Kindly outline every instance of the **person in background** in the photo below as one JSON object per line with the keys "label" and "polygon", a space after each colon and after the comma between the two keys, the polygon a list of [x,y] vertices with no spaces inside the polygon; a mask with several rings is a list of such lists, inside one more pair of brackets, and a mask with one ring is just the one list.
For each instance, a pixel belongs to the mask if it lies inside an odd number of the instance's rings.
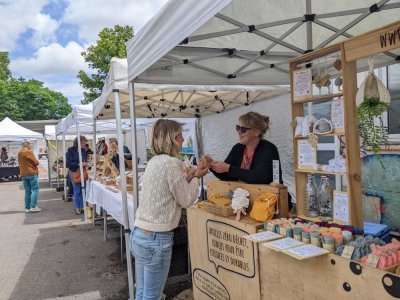
{"label": "person in background", "polygon": [[[74,183],[72,176],[72,172],[78,171],[80,167],[79,163],[78,142],[78,138],[75,138],[74,142],[72,147],[68,148],[66,155],[66,165],[69,170],[69,177],[71,182],[73,186],[74,196],[74,201],[75,211],[77,215],[82,214],[84,211],[83,207],[84,203],[83,203],[81,183]],[[80,137],[81,149],[80,149],[82,156],[82,166],[86,168],[87,157],[87,153],[83,146],[87,143],[86,137],[82,136]],[[83,176],[83,174],[80,175]]]}
{"label": "person in background", "polygon": [[143,178],[142,197],[137,211],[133,230],[131,234],[130,243],[131,251],[135,258],[136,284],[136,300],[149,299],[161,299],[162,294],[169,270],[171,260],[174,232],[173,230],[177,227],[181,216],[181,209],[189,207],[194,204],[197,199],[199,184],[199,178],[205,175],[208,171],[207,167],[199,168],[188,173],[184,169],[184,163],[175,157],[182,149],[183,138],[181,126],[178,122],[166,119],[160,119],[154,124],[152,135],[151,150],[155,156],[148,162]]}
{"label": "person in background", "polygon": [[[125,154],[131,154],[130,149],[128,147],[124,145],[123,148],[124,155]],[[109,143],[116,143],[114,144],[118,145],[118,141],[117,138],[109,138]]]}
{"label": "person in background", "polygon": [[18,154],[18,158],[20,173],[25,191],[25,213],[34,212],[40,212],[41,210],[37,205],[38,197],[39,193],[38,172],[38,168],[39,162],[34,155],[32,151],[32,145],[30,141],[24,140],[22,143],[22,148]]}
{"label": "person in background", "polygon": [[6,147],[2,147],[1,149],[0,160],[1,164],[5,164],[7,162],[8,158],[7,149]]}
{"label": "person in background", "polygon": [[93,152],[90,148],[88,143],[86,143],[84,147],[85,150],[87,154],[93,154]]}
{"label": "person in background", "polygon": [[[270,128],[270,124],[269,117],[260,114],[256,112],[249,112],[239,117],[238,123],[235,127],[240,142],[234,145],[227,157],[224,161],[218,161],[214,160],[209,156],[207,156],[208,165],[211,169],[212,173],[218,178],[225,181],[241,181],[252,184],[270,184],[273,180],[273,160],[280,161],[278,150],[274,144],[262,138]],[[280,183],[283,184],[281,166],[279,162],[280,179]],[[289,194],[289,208],[292,206]]]}
{"label": "person in background", "polygon": [[[119,154],[117,153],[115,154],[114,154],[112,158],[112,162],[113,162],[117,169],[119,169]],[[118,140],[115,138],[110,138],[109,141],[109,145],[114,144],[117,146],[116,149],[117,152],[118,150]],[[124,145],[123,148],[124,154],[131,154],[131,153],[128,147]],[[125,157],[125,167],[127,168],[128,166]],[[110,145],[109,148],[112,148]],[[131,157],[130,160],[132,159]]]}

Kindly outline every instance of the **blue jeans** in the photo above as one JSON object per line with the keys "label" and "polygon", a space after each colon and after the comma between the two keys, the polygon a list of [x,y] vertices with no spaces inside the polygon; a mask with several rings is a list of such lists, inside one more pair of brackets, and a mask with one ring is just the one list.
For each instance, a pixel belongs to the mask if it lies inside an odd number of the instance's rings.
{"label": "blue jeans", "polygon": [[136,226],[130,235],[130,246],[132,253],[135,258],[136,284],[136,300],[160,300],[169,271],[171,261],[174,232],[173,231],[165,232],[146,232]]}
{"label": "blue jeans", "polygon": [[39,190],[38,179],[38,175],[36,174],[37,175],[26,176],[22,176],[23,185],[25,190],[25,209],[35,208],[37,205],[38,196]]}
{"label": "blue jeans", "polygon": [[73,193],[74,203],[75,209],[82,209],[83,207],[83,201],[82,192],[81,183],[77,184],[73,181],[72,176],[72,172],[69,172],[69,178],[71,183],[73,187]]}

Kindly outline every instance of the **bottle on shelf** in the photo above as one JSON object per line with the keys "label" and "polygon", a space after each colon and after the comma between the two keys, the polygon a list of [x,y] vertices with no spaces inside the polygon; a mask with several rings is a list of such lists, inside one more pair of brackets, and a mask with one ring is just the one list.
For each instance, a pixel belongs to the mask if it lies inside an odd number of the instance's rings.
{"label": "bottle on shelf", "polygon": [[315,178],[313,174],[309,174],[308,173],[307,178],[308,176],[305,191],[305,212],[306,216],[311,217],[318,217],[319,212],[318,205],[317,191],[317,187],[315,183]]}
{"label": "bottle on shelf", "polygon": [[331,221],[333,218],[333,189],[327,176],[321,176],[321,180],[320,185],[318,189],[319,211],[319,214],[323,221]]}

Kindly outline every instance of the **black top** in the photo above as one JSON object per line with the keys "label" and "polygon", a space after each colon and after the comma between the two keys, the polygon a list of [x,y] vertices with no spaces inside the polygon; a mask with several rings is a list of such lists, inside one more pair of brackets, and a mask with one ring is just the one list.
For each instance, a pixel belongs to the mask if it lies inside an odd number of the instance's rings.
{"label": "black top", "polygon": [[[229,172],[224,173],[217,173],[211,169],[210,169],[215,176],[221,180],[228,181],[241,181],[252,184],[270,184],[273,180],[273,160],[279,160],[279,154],[275,145],[267,140],[260,140],[254,153],[251,165],[249,170],[243,169],[240,168],[243,158],[243,156],[246,146],[239,143],[234,145],[224,163],[230,164]],[[279,164],[280,176],[280,183],[283,184],[281,166]]]}

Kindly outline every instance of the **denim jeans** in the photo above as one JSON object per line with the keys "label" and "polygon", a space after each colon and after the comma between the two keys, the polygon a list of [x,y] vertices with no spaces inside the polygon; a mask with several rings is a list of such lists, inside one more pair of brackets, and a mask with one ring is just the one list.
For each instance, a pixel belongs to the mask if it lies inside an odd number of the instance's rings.
{"label": "denim jeans", "polygon": [[25,209],[35,208],[37,205],[38,196],[39,192],[38,177],[37,173],[36,175],[26,176],[22,176],[23,185],[25,190]]}
{"label": "denim jeans", "polygon": [[82,192],[81,183],[77,184],[73,181],[72,176],[72,172],[69,172],[69,178],[71,183],[73,187],[73,193],[74,203],[75,209],[79,209],[83,208],[83,201]]}
{"label": "denim jeans", "polygon": [[136,284],[136,300],[160,300],[169,271],[171,261],[174,232],[173,231],[165,232],[146,232],[136,226],[131,233],[130,242],[130,246],[132,253],[135,258]]}

